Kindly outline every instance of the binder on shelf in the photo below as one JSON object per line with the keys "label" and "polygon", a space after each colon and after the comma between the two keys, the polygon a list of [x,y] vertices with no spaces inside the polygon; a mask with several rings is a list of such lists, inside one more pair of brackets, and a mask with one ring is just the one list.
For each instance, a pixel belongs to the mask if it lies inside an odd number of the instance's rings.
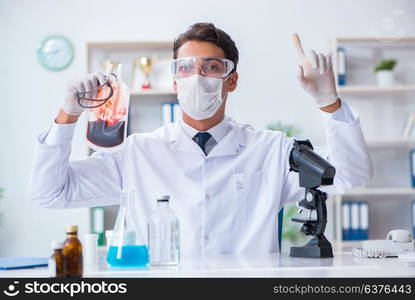
{"label": "binder on shelf", "polygon": [[102,207],[95,207],[93,208],[92,209],[92,233],[98,234],[98,246],[100,246],[104,245],[104,208]]}
{"label": "binder on shelf", "polygon": [[414,125],[415,125],[415,112],[412,112],[409,116],[406,123],[403,134],[403,138],[405,139],[409,139],[411,137]]}
{"label": "binder on shelf", "polygon": [[415,149],[412,149],[410,152],[410,163],[411,177],[412,187],[415,187]]}
{"label": "binder on shelf", "polygon": [[351,217],[350,208],[350,203],[345,201],[343,201],[342,204],[342,239],[345,240],[350,240],[351,236],[351,229],[350,222],[351,224],[350,215]]}
{"label": "binder on shelf", "polygon": [[369,207],[367,202],[363,201],[362,200],[359,204],[360,208],[359,215],[360,213],[360,221],[359,234],[358,239],[361,240],[367,240],[368,238],[369,224]]}
{"label": "binder on shelf", "polygon": [[360,210],[360,206],[358,202],[351,202],[351,227],[351,240],[359,240],[360,218],[359,215]]}
{"label": "binder on shelf", "polygon": [[364,240],[368,239],[369,233],[369,204],[365,201],[342,201],[342,230],[343,240],[346,241]]}
{"label": "binder on shelf", "polygon": [[175,102],[173,105],[173,121],[176,121],[181,119],[182,115],[182,113],[179,103]]}
{"label": "binder on shelf", "polygon": [[172,118],[171,104],[169,103],[163,103],[162,106],[162,124],[165,125],[172,122]]}
{"label": "binder on shelf", "polygon": [[174,122],[180,118],[181,114],[180,108],[177,102],[167,102],[162,104],[162,119],[163,125],[165,125]]}
{"label": "binder on shelf", "polygon": [[341,47],[340,46],[337,50],[338,64],[338,84],[339,86],[343,86],[346,85],[346,56],[345,49]]}

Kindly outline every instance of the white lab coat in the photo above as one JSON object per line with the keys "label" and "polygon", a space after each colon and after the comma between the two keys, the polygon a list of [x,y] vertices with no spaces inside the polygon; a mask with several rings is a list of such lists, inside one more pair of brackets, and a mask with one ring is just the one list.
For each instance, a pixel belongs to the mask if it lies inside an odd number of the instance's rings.
{"label": "white lab coat", "polygon": [[[44,142],[48,130],[39,136],[34,156],[34,162],[29,188],[30,195],[34,202],[45,207],[56,208],[73,208],[119,204],[119,194],[122,189],[134,189],[136,194],[133,212],[136,216],[141,233],[146,233],[147,219],[156,206],[156,199],[161,195],[170,195],[170,204],[180,221],[182,255],[201,255],[205,254],[242,253],[260,254],[278,251],[278,211],[285,203],[302,200],[305,191],[298,186],[298,173],[289,172],[289,155],[292,148],[292,140],[280,132],[257,130],[228,118],[231,130],[206,156],[196,143],[186,135],[180,123],[172,123],[150,133],[134,134],[128,137],[123,147],[114,153],[98,152],[83,160],[69,162],[71,134],[50,146]],[[329,193],[341,193],[355,186],[364,184],[372,175],[372,163],[361,130],[357,116],[348,122],[336,121],[326,114],[323,118],[328,148],[328,158],[336,168],[335,185],[322,189]],[[55,125],[52,130],[73,130],[59,128]]]}

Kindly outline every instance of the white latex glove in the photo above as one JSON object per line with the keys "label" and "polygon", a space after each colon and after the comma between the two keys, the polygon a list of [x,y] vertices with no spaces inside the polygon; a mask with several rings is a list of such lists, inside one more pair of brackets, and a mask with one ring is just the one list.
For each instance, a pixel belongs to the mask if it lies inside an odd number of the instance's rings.
{"label": "white latex glove", "polygon": [[298,78],[303,88],[313,97],[320,108],[330,105],[337,101],[338,97],[336,90],[335,79],[333,72],[331,57],[328,55],[324,55],[320,53],[316,54],[315,50],[310,50],[308,57],[306,56],[302,47],[300,39],[298,35],[294,33],[293,37],[293,41],[299,57]]}
{"label": "white latex glove", "polygon": [[[66,94],[62,108],[67,114],[74,115],[78,115],[82,113],[85,109],[79,105],[77,96],[76,95],[77,92],[83,92],[95,89],[106,82],[106,80],[103,74],[99,72],[95,73],[89,74],[82,77],[76,80],[72,80],[67,86],[67,90]],[[97,94],[97,91],[89,93],[85,93],[85,97],[90,98],[96,98]]]}

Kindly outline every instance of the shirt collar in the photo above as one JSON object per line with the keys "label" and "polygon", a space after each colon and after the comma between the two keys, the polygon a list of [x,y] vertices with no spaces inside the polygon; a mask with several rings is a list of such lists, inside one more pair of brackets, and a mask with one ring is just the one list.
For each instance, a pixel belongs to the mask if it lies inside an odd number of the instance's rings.
{"label": "shirt collar", "polygon": [[[225,116],[224,119],[216,125],[206,131],[210,133],[216,142],[217,143],[218,143],[228,134],[231,129],[229,125],[229,119]],[[186,123],[182,120],[180,120],[180,123],[183,129],[190,138],[193,139],[193,138],[199,131]]]}
{"label": "shirt collar", "polygon": [[[216,145],[209,154],[209,157],[232,155],[237,155],[240,151],[240,150],[246,146],[246,140],[244,131],[251,126],[244,124],[238,124],[231,118],[225,116],[225,124],[228,124],[228,132],[221,142]],[[189,126],[193,131],[188,134],[181,123],[182,123],[180,119],[174,123],[169,124],[169,126],[165,126],[167,142],[176,150],[179,151],[203,153],[200,147],[189,137],[193,132],[197,133],[197,130]]]}

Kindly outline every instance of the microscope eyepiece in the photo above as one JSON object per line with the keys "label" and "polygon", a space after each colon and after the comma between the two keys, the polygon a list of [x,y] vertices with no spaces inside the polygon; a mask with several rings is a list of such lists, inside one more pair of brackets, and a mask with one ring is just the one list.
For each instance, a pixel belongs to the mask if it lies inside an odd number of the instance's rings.
{"label": "microscope eyepiece", "polygon": [[299,173],[300,183],[300,187],[311,188],[315,188],[321,185],[332,185],[336,171],[334,167],[326,160],[313,151],[313,148],[309,140],[294,140],[294,146],[290,154],[290,170]]}

